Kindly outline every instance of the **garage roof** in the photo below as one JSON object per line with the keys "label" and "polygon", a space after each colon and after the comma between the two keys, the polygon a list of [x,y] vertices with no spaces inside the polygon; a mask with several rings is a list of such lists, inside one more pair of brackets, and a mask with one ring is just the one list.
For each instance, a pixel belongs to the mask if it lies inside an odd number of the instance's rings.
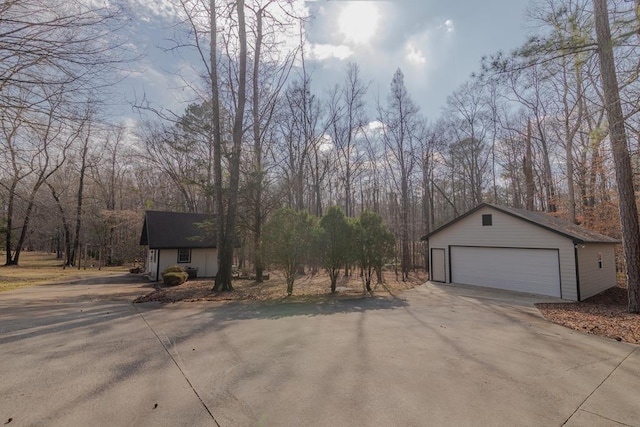
{"label": "garage roof", "polygon": [[201,224],[205,222],[211,222],[212,218],[210,214],[153,211],[146,211],[145,218],[140,241],[140,245],[148,245],[151,249],[174,248],[216,248],[216,239],[213,233],[207,231]]}
{"label": "garage roof", "polygon": [[539,212],[535,212],[487,203],[483,203],[464,214],[449,222],[423,237],[422,240],[426,240],[437,233],[481,209],[488,207],[520,219],[571,239],[575,244],[592,243],[620,243],[617,239],[589,230],[574,224],[569,221],[554,217],[545,213]]}

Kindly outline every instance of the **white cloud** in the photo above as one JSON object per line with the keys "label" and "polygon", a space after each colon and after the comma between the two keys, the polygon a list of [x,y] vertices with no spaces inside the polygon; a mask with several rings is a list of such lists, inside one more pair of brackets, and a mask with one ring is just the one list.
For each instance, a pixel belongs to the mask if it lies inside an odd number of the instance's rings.
{"label": "white cloud", "polygon": [[453,20],[447,19],[442,24],[436,25],[421,32],[414,34],[408,38],[405,44],[404,53],[405,60],[410,64],[416,66],[427,66],[431,67],[435,66],[434,59],[442,53],[442,49],[451,42],[451,38],[455,32],[455,26]]}
{"label": "white cloud", "polygon": [[321,61],[332,58],[336,58],[340,60],[343,60],[348,58],[354,54],[353,50],[349,47],[345,45],[319,44],[309,44],[311,60],[312,59]]}
{"label": "white cloud", "polygon": [[443,30],[447,33],[451,33],[455,32],[455,28],[453,20],[449,19],[447,19],[443,24],[439,26],[439,29]]}
{"label": "white cloud", "polygon": [[130,0],[130,7],[141,15],[141,18],[146,21],[150,21],[150,16],[160,17],[165,19],[172,20],[183,14],[183,11],[179,8],[170,0]]}
{"label": "white cloud", "polygon": [[414,65],[422,65],[426,63],[426,58],[424,52],[418,48],[411,41],[407,43],[405,51],[406,51],[406,58],[408,62]]}

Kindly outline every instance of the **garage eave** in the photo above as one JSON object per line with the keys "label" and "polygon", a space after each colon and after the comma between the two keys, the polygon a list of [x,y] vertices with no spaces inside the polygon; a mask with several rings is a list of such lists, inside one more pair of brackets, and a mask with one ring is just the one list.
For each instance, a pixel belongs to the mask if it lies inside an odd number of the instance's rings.
{"label": "garage eave", "polygon": [[422,237],[421,240],[428,241],[430,237],[453,225],[483,208],[490,208],[532,224],[572,240],[574,244],[601,243],[608,243],[615,244],[620,242],[617,239],[597,233],[574,224],[568,221],[564,220],[539,212],[534,212],[485,203],[482,203],[469,211]]}

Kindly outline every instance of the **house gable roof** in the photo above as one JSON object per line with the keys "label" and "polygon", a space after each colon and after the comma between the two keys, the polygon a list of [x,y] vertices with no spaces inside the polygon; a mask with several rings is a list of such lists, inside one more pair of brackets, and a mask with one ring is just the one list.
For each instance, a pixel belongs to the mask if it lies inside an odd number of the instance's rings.
{"label": "house gable roof", "polygon": [[576,244],[593,243],[620,243],[617,239],[597,233],[574,224],[566,220],[554,217],[545,213],[529,211],[486,203],[482,203],[464,214],[447,223],[430,233],[421,238],[425,241],[435,234],[482,209],[488,207],[512,216],[545,229],[570,239]]}
{"label": "house gable roof", "polygon": [[175,248],[216,248],[216,237],[198,225],[206,221],[211,221],[211,216],[208,214],[152,211],[146,211],[145,218],[139,245],[147,245],[152,249]]}

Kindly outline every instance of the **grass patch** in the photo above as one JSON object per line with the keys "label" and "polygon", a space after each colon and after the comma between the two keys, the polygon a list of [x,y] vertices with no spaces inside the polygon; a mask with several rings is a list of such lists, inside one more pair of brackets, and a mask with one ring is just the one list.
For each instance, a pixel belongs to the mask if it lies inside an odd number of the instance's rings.
{"label": "grass patch", "polygon": [[[100,270],[96,267],[89,267],[78,270],[77,267],[68,267],[63,269],[62,264],[62,260],[56,258],[55,254],[44,253],[40,252],[22,252],[20,256],[20,266],[0,266],[0,292],[3,292],[30,286],[64,282],[82,279],[127,273],[129,269],[125,266],[117,267],[104,267]],[[3,251],[1,255],[3,260],[6,255]]]}

